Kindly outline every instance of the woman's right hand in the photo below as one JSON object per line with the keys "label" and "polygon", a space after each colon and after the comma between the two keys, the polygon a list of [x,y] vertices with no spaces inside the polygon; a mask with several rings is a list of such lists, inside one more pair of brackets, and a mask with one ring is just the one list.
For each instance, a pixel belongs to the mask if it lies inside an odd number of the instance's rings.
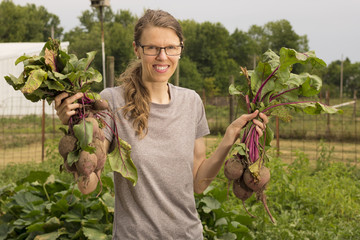
{"label": "woman's right hand", "polygon": [[64,125],[68,124],[70,117],[76,114],[76,109],[80,108],[82,106],[80,103],[76,103],[75,101],[83,97],[83,93],[80,92],[76,94],[69,97],[69,93],[64,92],[56,96],[54,100],[55,104],[55,109],[59,118]]}

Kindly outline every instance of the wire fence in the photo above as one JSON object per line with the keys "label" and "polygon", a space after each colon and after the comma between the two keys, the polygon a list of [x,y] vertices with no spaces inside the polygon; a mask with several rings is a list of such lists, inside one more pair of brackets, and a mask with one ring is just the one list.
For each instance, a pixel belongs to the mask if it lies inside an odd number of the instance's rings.
{"label": "wire fence", "polygon": [[[311,161],[313,160],[326,157],[330,157],[333,161],[344,161],[350,163],[356,163],[360,162],[360,146],[359,125],[360,119],[358,106],[355,99],[353,104],[342,106],[343,114],[327,115],[308,115],[300,113],[293,114],[293,119],[289,122],[278,121],[272,117],[268,125],[275,133],[275,137],[271,145],[277,148],[279,156],[285,161],[292,161],[297,155],[299,151],[307,155]],[[42,103],[34,104],[28,101],[24,103],[19,104],[17,99],[9,99],[6,104],[0,104],[0,168],[10,163],[39,162],[46,160],[45,148],[48,143],[60,138],[62,134],[59,129],[61,125],[56,115],[52,105]],[[218,135],[224,133],[231,120],[230,114],[229,97],[215,97],[204,100],[209,126],[211,130],[212,138],[217,138]],[[242,114],[236,107],[233,114],[238,117]]]}
{"label": "wire fence", "polygon": [[[355,93],[354,99],[330,99],[328,95],[326,99],[320,100],[320,102],[325,102],[331,106],[337,106],[337,108],[343,110],[343,114],[332,114],[310,115],[302,113],[292,113],[292,118],[288,123],[272,117],[268,125],[274,132],[275,136],[271,145],[276,148],[276,154],[286,161],[291,162],[301,153],[305,154],[310,160],[317,160],[327,158],[333,161],[341,161],[355,164],[360,162],[360,140],[359,127],[360,121],[359,106],[357,102]],[[243,113],[236,106],[232,111],[230,105],[231,97],[215,97],[206,99],[206,108],[207,116],[209,125],[214,135],[224,133],[228,125],[232,120],[230,112],[234,111],[234,116],[239,116]]]}

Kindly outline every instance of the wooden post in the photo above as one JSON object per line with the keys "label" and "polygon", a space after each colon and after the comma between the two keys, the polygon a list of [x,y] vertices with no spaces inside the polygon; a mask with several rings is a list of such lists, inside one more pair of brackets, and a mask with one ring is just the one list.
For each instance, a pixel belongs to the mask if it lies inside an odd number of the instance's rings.
{"label": "wooden post", "polygon": [[114,81],[115,77],[114,68],[114,56],[107,56],[107,68],[106,75],[107,73],[106,82],[106,87],[114,87]]}
{"label": "wooden post", "polygon": [[45,154],[45,100],[43,100],[42,103],[43,103],[42,106],[42,144],[41,142],[42,146],[42,162],[44,162]]}
{"label": "wooden post", "polygon": [[[234,108],[234,95],[229,95],[229,121],[230,125],[235,119]],[[231,75],[229,81],[230,85],[234,84],[234,77],[235,76]]]}
{"label": "wooden post", "polygon": [[343,89],[343,55],[341,58],[340,74],[340,103],[342,103]]}
{"label": "wooden post", "polygon": [[[327,114],[327,124],[326,135],[329,139],[331,133],[330,130],[330,114]],[[327,105],[329,105],[330,101],[330,94],[328,89],[326,92],[325,100]]]}
{"label": "wooden post", "polygon": [[355,119],[356,122],[356,108],[357,94],[357,90],[354,90],[354,94],[353,97],[354,101],[353,112],[353,116]]}

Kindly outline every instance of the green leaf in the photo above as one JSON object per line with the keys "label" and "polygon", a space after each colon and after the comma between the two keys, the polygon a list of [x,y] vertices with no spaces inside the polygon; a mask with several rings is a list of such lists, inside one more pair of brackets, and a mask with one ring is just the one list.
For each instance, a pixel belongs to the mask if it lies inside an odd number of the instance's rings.
{"label": "green leaf", "polygon": [[215,225],[216,227],[224,225],[228,225],[227,219],[224,217],[217,219],[215,223]]}
{"label": "green leaf", "polygon": [[220,236],[220,239],[225,240],[236,240],[237,238],[236,234],[232,233],[228,232],[230,233],[226,233]]}
{"label": "green leaf", "polygon": [[118,146],[109,154],[108,155],[109,162],[112,170],[119,173],[125,178],[131,181],[135,187],[137,182],[138,178],[137,170],[131,158],[131,146],[126,142],[118,137]]}
{"label": "green leaf", "polygon": [[30,56],[22,55],[24,56],[20,56],[15,62],[15,66],[16,65],[19,63],[31,58]]}
{"label": "green leaf", "polygon": [[90,121],[86,121],[84,120],[80,122],[80,123],[73,126],[74,134],[75,136],[78,140],[80,148],[84,150],[87,150],[89,145],[92,141],[93,137],[93,123]]}
{"label": "green leaf", "polygon": [[90,240],[106,240],[110,238],[110,236],[106,236],[108,235],[96,229],[87,227],[83,227],[83,231],[85,236]]}
{"label": "green leaf", "polygon": [[76,67],[77,70],[81,70],[86,71],[89,67],[91,63],[94,59],[96,54],[96,51],[91,51],[93,52],[89,52],[85,55],[87,55],[87,57],[79,60]]}
{"label": "green leaf", "polygon": [[67,157],[67,161],[69,166],[71,166],[80,159],[79,158],[80,151],[78,149],[76,150],[75,150],[69,153]]}
{"label": "green leaf", "polygon": [[21,91],[25,94],[29,94],[33,92],[38,88],[39,88],[42,83],[47,77],[47,71],[46,73],[43,69],[32,70],[28,78],[25,83],[25,84],[21,89]]}
{"label": "green leaf", "polygon": [[242,93],[236,88],[234,84],[231,84],[229,87],[229,94],[232,95],[238,95]]}
{"label": "green leaf", "polygon": [[36,182],[36,181],[40,183],[40,184],[44,184],[46,182],[50,175],[50,173],[45,171],[30,171],[30,172],[27,177],[24,178],[17,182],[19,183],[16,184],[21,184],[26,182],[31,183]]}
{"label": "green leaf", "polygon": [[115,199],[114,196],[113,196],[108,192],[106,192],[101,198],[103,199],[104,203],[107,207],[109,212],[114,212],[115,203]]}
{"label": "green leaf", "polygon": [[295,108],[297,108],[296,109],[304,112],[304,113],[313,115],[317,114],[326,113],[331,114],[338,113],[342,113],[342,111],[337,109],[330,106],[328,106],[318,102],[306,102],[304,103],[297,103],[290,105]]}
{"label": "green leaf", "polygon": [[59,235],[60,234],[56,231],[57,232],[45,233],[47,234],[38,235],[33,239],[35,240],[54,240],[58,239]]}
{"label": "green leaf", "polygon": [[213,210],[218,209],[221,207],[221,203],[216,199],[212,197],[208,196],[205,196],[199,201],[205,204],[203,207],[204,212],[208,213]]}
{"label": "green leaf", "polygon": [[24,84],[25,82],[25,80],[22,73],[17,79],[14,75],[9,74],[9,76],[5,76],[5,79],[9,85],[11,85],[15,90],[19,90]]}
{"label": "green leaf", "polygon": [[57,51],[51,50],[47,48],[45,48],[45,56],[44,54],[45,60],[45,64],[49,65],[53,71],[57,71],[56,62],[57,55]]}
{"label": "green leaf", "polygon": [[50,219],[46,221],[43,227],[45,231],[46,232],[50,232],[54,231],[60,227],[61,225],[61,224],[60,220],[56,217],[51,217]]}

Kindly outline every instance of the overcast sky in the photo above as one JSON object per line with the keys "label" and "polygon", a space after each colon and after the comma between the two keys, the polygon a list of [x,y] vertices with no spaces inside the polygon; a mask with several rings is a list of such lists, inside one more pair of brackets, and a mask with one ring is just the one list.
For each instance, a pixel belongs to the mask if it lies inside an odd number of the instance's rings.
{"label": "overcast sky", "polygon": [[[360,0],[250,0],[184,0],[180,1],[166,0],[110,0],[111,8],[115,12],[121,9],[125,9],[140,17],[146,8],[161,9],[168,11],[179,20],[192,19],[200,23],[206,21],[222,23],[228,30],[231,34],[237,28],[243,31],[247,31],[252,24],[262,26],[268,22],[284,19],[288,20],[292,26],[294,31],[299,35],[307,35],[310,49],[315,51],[317,56],[321,58],[328,63],[337,60],[348,58],[353,62],[360,62]],[[78,18],[83,11],[91,9],[90,4],[90,0],[12,0],[16,4],[24,5],[31,3],[44,6],[49,12],[59,16],[62,26],[66,32],[80,24]]]}

